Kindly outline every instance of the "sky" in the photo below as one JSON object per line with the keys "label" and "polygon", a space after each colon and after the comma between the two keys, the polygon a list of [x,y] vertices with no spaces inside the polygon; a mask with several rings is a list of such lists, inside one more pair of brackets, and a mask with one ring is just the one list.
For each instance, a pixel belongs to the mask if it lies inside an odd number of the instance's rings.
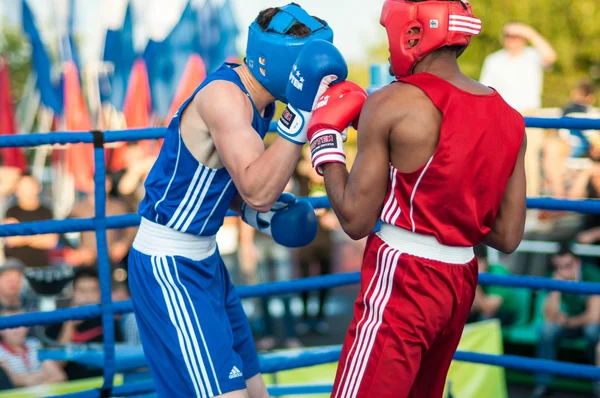
{"label": "sky", "polygon": [[[384,30],[379,24],[379,14],[384,0],[294,0],[312,14],[327,20],[335,33],[335,43],[349,62],[368,62],[367,50],[370,46],[385,39]],[[84,44],[80,51],[83,61],[87,62],[99,59],[102,49],[106,27],[118,28],[122,22],[128,0],[75,0],[76,14],[75,29],[80,40]],[[185,5],[187,0],[131,0],[133,4],[134,20],[138,21],[134,40],[138,50],[142,52],[149,37],[158,40],[165,37],[178,19]],[[50,41],[65,28],[69,0],[27,0],[35,15],[45,40]],[[247,29],[260,10],[269,7],[288,4],[286,1],[266,0],[231,0],[240,31],[237,50],[243,53],[247,38]],[[0,0],[0,24],[5,22],[18,27],[20,24],[20,0]],[[196,3],[202,3],[207,0],[191,0]],[[218,2],[224,0],[212,0]]]}

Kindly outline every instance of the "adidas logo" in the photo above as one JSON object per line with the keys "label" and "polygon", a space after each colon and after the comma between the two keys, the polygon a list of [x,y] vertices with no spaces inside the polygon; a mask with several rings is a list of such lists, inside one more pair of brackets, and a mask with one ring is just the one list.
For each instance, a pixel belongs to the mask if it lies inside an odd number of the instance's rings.
{"label": "adidas logo", "polygon": [[242,377],[243,375],[241,371],[235,366],[234,365],[229,375],[229,379],[233,379],[235,378]]}

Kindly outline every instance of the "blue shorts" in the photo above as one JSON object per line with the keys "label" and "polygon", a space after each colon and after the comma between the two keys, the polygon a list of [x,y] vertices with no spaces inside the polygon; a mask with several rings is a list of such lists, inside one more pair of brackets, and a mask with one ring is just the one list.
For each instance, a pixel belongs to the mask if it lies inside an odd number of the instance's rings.
{"label": "blue shorts", "polygon": [[143,346],[159,397],[210,397],[246,388],[245,380],[259,374],[259,362],[249,324],[238,295],[230,280],[228,272],[217,250],[210,256],[200,261],[178,256],[152,256],[131,248],[129,259],[129,286]]}

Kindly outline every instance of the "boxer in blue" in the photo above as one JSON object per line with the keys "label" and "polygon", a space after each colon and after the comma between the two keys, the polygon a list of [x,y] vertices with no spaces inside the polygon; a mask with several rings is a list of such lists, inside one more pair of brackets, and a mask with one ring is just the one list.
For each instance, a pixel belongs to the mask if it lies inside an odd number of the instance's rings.
{"label": "boxer in blue", "polygon": [[[226,64],[207,78],[180,108],[171,121],[159,156],[146,181],[146,195],[139,207],[142,220],[129,257],[130,290],[144,349],[159,397],[268,397],[267,391],[260,375],[259,362],[249,326],[239,298],[220,257],[215,237],[229,208],[236,211],[246,223],[270,235],[278,242],[291,248],[308,244],[316,234],[317,223],[313,208],[308,203],[282,192],[292,174],[306,140],[306,130],[314,103],[327,87],[347,78],[347,67],[342,56],[332,43],[333,33],[327,23],[310,15],[298,5],[291,4],[284,7],[263,10],[250,27],[245,61],[243,65]],[[275,99],[288,104],[278,124],[279,137],[265,150],[263,141],[275,108]]]}

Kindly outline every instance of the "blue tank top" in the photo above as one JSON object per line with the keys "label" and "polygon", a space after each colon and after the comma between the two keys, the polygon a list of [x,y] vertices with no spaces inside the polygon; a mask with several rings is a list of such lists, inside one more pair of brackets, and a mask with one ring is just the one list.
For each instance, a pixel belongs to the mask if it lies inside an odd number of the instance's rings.
{"label": "blue tank top", "polygon": [[275,103],[269,104],[265,110],[265,117],[261,116],[233,67],[238,65],[224,64],[221,68],[209,75],[187,100],[183,103],[170,122],[160,153],[145,182],[145,196],[139,206],[139,214],[149,220],[181,232],[202,236],[215,235],[222,224],[230,204],[238,193],[230,175],[225,167],[218,169],[209,168],[197,161],[185,145],[180,134],[180,116],[185,108],[198,92],[209,83],[216,80],[225,80],[236,84],[251,100],[254,110],[252,125],[262,139],[267,134],[275,109]]}

